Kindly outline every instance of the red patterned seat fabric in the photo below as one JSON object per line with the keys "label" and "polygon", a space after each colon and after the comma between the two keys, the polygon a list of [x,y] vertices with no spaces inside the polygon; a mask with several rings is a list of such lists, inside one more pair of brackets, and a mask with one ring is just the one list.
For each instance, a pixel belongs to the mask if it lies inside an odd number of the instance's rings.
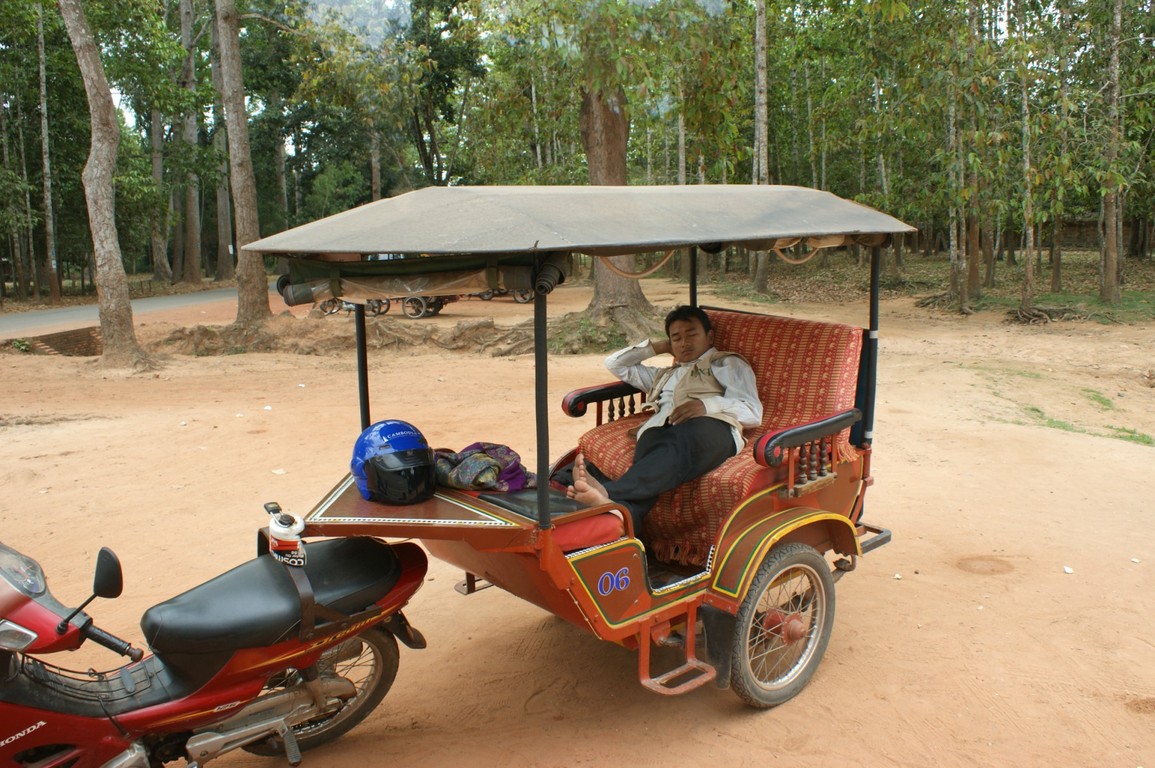
{"label": "red patterned seat fabric", "polygon": [[[750,446],[764,432],[805,424],[854,407],[863,330],[850,326],[780,317],[709,310],[716,348],[741,354],[755,370],[764,413],[761,426],[745,433]],[[757,465],[749,447],[711,473],[661,496],[646,519],[646,545],[660,560],[698,566],[705,565],[719,528],[740,501],[771,482],[775,471]],[[643,415],[606,423],[587,432],[578,442],[583,455],[608,476],[617,479],[631,465],[635,442],[628,431],[645,420]],[[850,459],[855,455],[847,430],[840,434],[835,447],[836,459]]]}

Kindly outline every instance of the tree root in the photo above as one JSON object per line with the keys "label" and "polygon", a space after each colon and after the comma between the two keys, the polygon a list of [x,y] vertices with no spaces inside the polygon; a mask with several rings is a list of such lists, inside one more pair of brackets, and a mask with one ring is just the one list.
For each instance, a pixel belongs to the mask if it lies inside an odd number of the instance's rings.
{"label": "tree root", "polygon": [[921,308],[934,308],[939,309],[948,307],[955,300],[948,291],[921,298],[915,301],[915,306]]}
{"label": "tree root", "polygon": [[1088,314],[1071,308],[1037,307],[1032,307],[1027,309],[1019,308],[1007,311],[1007,323],[1033,324],[1044,324],[1056,321],[1077,320],[1084,320],[1089,318]]}

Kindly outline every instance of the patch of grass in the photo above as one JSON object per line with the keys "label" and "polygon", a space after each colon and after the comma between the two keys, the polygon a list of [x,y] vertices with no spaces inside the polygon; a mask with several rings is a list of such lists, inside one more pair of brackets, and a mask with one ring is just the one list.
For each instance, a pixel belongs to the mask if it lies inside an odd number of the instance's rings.
{"label": "patch of grass", "polygon": [[1137,431],[1133,429],[1108,425],[1108,428],[1114,433],[1112,437],[1150,447],[1155,447],[1155,437]]}
{"label": "patch of grass", "polygon": [[1048,417],[1042,409],[1032,406],[1025,406],[1024,409],[1034,420],[1038,424],[1045,427],[1075,433],[1085,433],[1085,430],[1065,421]]}
{"label": "patch of grass", "polygon": [[1035,380],[1040,380],[1043,378],[1042,374],[1034,371],[1029,371],[995,367],[983,365],[972,365],[965,366],[982,372],[990,376],[1002,375]]}
{"label": "patch of grass", "polygon": [[1043,427],[1081,434],[1096,434],[1126,441],[1149,447],[1155,447],[1155,437],[1130,428],[1108,425],[1106,434],[1099,432],[1093,432],[1062,420],[1051,418],[1040,408],[1033,406],[1024,406],[1024,410],[1034,423]]}
{"label": "patch of grass", "polygon": [[11,341],[11,346],[16,350],[22,353],[31,353],[31,344],[27,339],[19,338]]}
{"label": "patch of grass", "polygon": [[1114,402],[1109,398],[1096,390],[1090,389],[1083,389],[1082,392],[1087,398],[1104,410],[1111,410],[1115,408]]}

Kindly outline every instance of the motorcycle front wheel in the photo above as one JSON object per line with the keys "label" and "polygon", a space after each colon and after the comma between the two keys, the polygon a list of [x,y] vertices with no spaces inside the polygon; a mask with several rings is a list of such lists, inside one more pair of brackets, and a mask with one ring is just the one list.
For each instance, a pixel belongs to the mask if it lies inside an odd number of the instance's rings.
{"label": "motorcycle front wheel", "polygon": [[[324,653],[318,663],[319,671],[322,677],[344,677],[355,685],[356,693],[336,711],[292,726],[299,748],[302,752],[333,741],[346,733],[367,717],[377,706],[392,686],[398,669],[399,655],[396,640],[388,631],[373,627],[335,646]],[[262,756],[273,757],[284,755],[284,742],[278,735],[244,746],[243,750]],[[295,670],[290,670],[269,683],[267,690],[274,691],[301,684],[300,674]]]}

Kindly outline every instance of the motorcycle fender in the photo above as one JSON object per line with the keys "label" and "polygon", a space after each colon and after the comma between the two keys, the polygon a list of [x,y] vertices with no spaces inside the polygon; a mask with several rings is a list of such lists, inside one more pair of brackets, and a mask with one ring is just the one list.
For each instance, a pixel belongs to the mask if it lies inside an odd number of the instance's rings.
{"label": "motorcycle fender", "polygon": [[402,611],[398,610],[381,624],[410,649],[423,649],[427,647],[427,643],[422,633],[410,625]]}

